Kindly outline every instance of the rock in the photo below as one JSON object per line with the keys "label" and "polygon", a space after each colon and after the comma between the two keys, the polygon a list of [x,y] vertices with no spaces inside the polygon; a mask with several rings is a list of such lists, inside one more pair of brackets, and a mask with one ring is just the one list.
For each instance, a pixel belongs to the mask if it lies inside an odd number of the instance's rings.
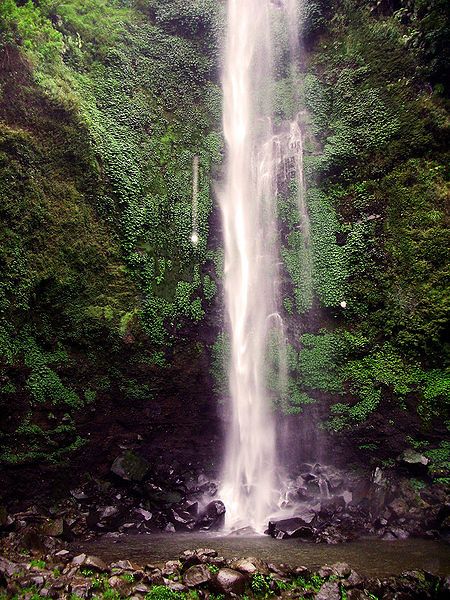
{"label": "rock", "polygon": [[244,574],[245,575],[251,575],[255,573],[269,574],[269,570],[268,565],[261,560],[251,557],[236,560],[231,563],[231,568]]}
{"label": "rock", "polygon": [[41,528],[41,534],[52,537],[58,537],[69,541],[73,539],[73,535],[72,531],[65,519],[61,518],[57,518],[57,519],[45,522]]}
{"label": "rock", "polygon": [[352,570],[351,569],[351,573],[343,584],[343,585],[351,587],[356,587],[362,584],[364,580],[363,579],[356,571]]}
{"label": "rock", "polygon": [[194,502],[194,503],[187,505],[185,509],[189,514],[195,518],[198,516],[199,509],[199,505],[198,502]]}
{"label": "rock", "polygon": [[119,513],[119,508],[115,506],[107,506],[99,510],[99,519],[102,521],[106,521],[110,520],[114,517],[116,517]]}
{"label": "rock", "polygon": [[120,560],[111,564],[111,568],[114,569],[119,569],[123,571],[140,571],[141,567],[138,565],[126,559],[124,560]]}
{"label": "rock", "polygon": [[325,582],[322,586],[315,598],[315,600],[340,600],[341,596],[339,586],[337,582]]}
{"label": "rock", "polygon": [[410,537],[409,533],[403,529],[397,527],[393,527],[389,529],[390,533],[394,535],[396,539],[406,539]]}
{"label": "rock", "polygon": [[420,465],[427,466],[430,460],[423,455],[417,452],[412,449],[406,449],[400,457],[400,461],[406,463],[410,465]]}
{"label": "rock", "polygon": [[119,576],[113,575],[108,581],[111,588],[122,596],[128,596],[130,589],[130,584]]}
{"label": "rock", "polygon": [[72,559],[71,564],[74,566],[80,567],[80,566],[84,565],[85,562],[87,557],[86,554],[83,553],[76,556]]}
{"label": "rock", "polygon": [[147,522],[151,520],[153,516],[152,513],[142,508],[139,508],[135,510],[135,513],[139,515]]}
{"label": "rock", "polygon": [[247,577],[241,573],[229,568],[224,568],[219,570],[214,580],[213,585],[217,592],[226,595],[233,594],[240,596],[244,593],[247,579]]}
{"label": "rock", "polygon": [[389,508],[393,515],[394,515],[398,518],[403,517],[408,514],[409,508],[406,502],[401,498],[396,498],[389,504]]}
{"label": "rock", "polygon": [[176,532],[175,525],[174,527],[173,523],[168,523],[164,529],[167,533],[174,533]]}
{"label": "rock", "polygon": [[346,563],[342,562],[339,562],[332,565],[332,568],[334,572],[337,576],[341,578],[345,578],[349,576],[351,574],[351,570],[350,566]]}
{"label": "rock", "polygon": [[147,483],[144,487],[146,495],[151,502],[151,503],[160,507],[168,508],[181,502],[183,498],[182,494],[178,491],[168,490],[164,490],[160,487],[152,483]]}
{"label": "rock", "polygon": [[199,517],[195,526],[204,530],[209,530],[218,529],[222,527],[224,523],[226,510],[225,506],[223,502],[219,500],[216,500],[209,503]]}
{"label": "rock", "polygon": [[354,589],[350,589],[347,593],[347,600],[369,600],[375,596],[371,595],[365,590]]}
{"label": "rock", "polygon": [[40,588],[44,586],[45,580],[43,576],[41,575],[36,575],[38,576],[31,577],[29,581],[31,585],[35,586],[38,588]]}
{"label": "rock", "polygon": [[163,576],[168,577],[172,576],[178,572],[180,566],[178,561],[170,560],[165,563],[164,567],[161,572]]}
{"label": "rock", "polygon": [[119,477],[127,481],[134,481],[139,482],[143,480],[149,469],[149,465],[146,460],[130,451],[127,451],[125,454],[115,459],[111,468],[112,472]]}
{"label": "rock", "polygon": [[70,585],[71,593],[75,596],[79,598],[88,598],[90,594],[91,586],[91,582],[90,582],[83,578],[74,577],[71,581]]}
{"label": "rock", "polygon": [[321,578],[327,578],[332,576],[336,574],[335,573],[333,567],[329,565],[324,565],[319,569],[318,574]]}
{"label": "rock", "polygon": [[269,521],[268,534],[277,539],[296,538],[308,538],[312,537],[313,531],[312,527],[301,518],[297,517],[276,521]]}
{"label": "rock", "polygon": [[181,511],[171,510],[174,524],[177,530],[190,530],[194,529],[195,525],[195,518],[191,514],[186,511]]}
{"label": "rock", "polygon": [[190,588],[192,587],[196,587],[209,582],[212,578],[212,574],[207,566],[203,564],[195,565],[189,568],[183,575],[183,583]]}
{"label": "rock", "polygon": [[169,580],[165,580],[164,583],[171,591],[176,592],[187,593],[189,590],[189,588],[181,583]]}
{"label": "rock", "polygon": [[87,500],[88,498],[88,496],[83,490],[79,489],[75,489],[70,491],[72,497],[79,501]]}
{"label": "rock", "polygon": [[321,500],[320,511],[320,516],[331,516],[336,512],[345,508],[346,504],[345,499],[341,496],[335,496],[331,498]]}
{"label": "rock", "polygon": [[0,557],[0,576],[5,577],[11,578],[14,574],[20,571],[20,566],[13,562],[1,556]]}
{"label": "rock", "polygon": [[84,566],[89,567],[89,568],[99,572],[105,572],[109,570],[106,564],[103,560],[98,557],[89,555],[90,556],[87,556],[84,562]]}

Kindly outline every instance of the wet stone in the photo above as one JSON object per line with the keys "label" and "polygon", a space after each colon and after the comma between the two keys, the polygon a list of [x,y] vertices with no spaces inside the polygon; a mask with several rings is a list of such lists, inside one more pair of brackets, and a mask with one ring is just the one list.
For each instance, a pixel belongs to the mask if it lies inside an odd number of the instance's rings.
{"label": "wet stone", "polygon": [[340,600],[341,596],[339,587],[338,583],[334,582],[327,582],[323,584],[320,590],[316,596],[316,600]]}
{"label": "wet stone", "polygon": [[217,574],[214,581],[214,586],[218,592],[226,595],[231,594],[240,595],[244,593],[247,577],[239,572],[229,568],[222,568]]}
{"label": "wet stone", "polygon": [[202,565],[195,565],[191,567],[184,573],[183,578],[183,583],[189,587],[196,587],[208,583],[212,579],[212,575],[210,571],[206,565],[200,564]]}

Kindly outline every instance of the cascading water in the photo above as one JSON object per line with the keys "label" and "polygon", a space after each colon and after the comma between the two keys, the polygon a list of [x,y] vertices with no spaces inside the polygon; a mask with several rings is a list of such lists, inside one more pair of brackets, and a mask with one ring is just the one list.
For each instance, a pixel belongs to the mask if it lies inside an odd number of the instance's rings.
{"label": "cascading water", "polygon": [[[231,418],[227,435],[227,447],[220,496],[227,508],[226,527],[232,529],[248,525],[257,531],[264,531],[269,515],[278,504],[279,488],[275,479],[276,455],[275,426],[271,408],[273,393],[266,382],[268,349],[276,347],[280,399],[285,391],[287,377],[285,332],[281,316],[279,235],[276,210],[277,184],[282,169],[290,162],[294,169],[297,182],[302,234],[306,245],[308,224],[304,198],[302,132],[297,119],[275,133],[272,118],[271,91],[273,87],[271,32],[271,12],[276,10],[269,0],[228,0],[228,24],[223,77],[224,107],[224,133],[227,146],[227,167],[225,184],[219,195],[223,221],[225,254],[225,295],[231,346],[230,369]],[[292,57],[297,54],[295,30],[291,29],[289,39]],[[294,0],[288,0],[285,14],[288,20],[294,17]]]}
{"label": "cascading water", "polygon": [[264,365],[268,316],[276,312],[277,279],[276,260],[276,236],[272,162],[271,123],[264,113],[270,103],[265,90],[270,79],[270,66],[271,62],[269,8],[268,2],[259,0],[228,0],[228,29],[223,80],[224,100],[224,132],[228,150],[227,176],[225,186],[220,196],[224,230],[225,260],[225,292],[231,339],[230,389],[232,401],[232,411],[221,496],[227,508],[227,526],[247,525],[261,529],[273,503],[275,452],[275,433],[273,420],[270,415],[264,378]]}

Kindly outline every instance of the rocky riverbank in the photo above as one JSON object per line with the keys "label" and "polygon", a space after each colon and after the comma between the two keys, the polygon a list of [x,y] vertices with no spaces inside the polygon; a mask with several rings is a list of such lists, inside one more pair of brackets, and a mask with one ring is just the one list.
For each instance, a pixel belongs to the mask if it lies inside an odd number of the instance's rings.
{"label": "rocky riverbank", "polygon": [[186,550],[177,559],[158,564],[137,564],[128,560],[120,560],[108,564],[97,556],[82,554],[74,555],[68,550],[61,550],[40,559],[15,556],[15,561],[0,557],[0,598],[5,599],[13,598],[27,600],[46,598],[74,600],[87,598],[117,600],[128,598],[135,600],[165,600],[237,598],[267,598],[271,597],[325,600],[425,600],[429,599],[444,600],[450,592],[450,578],[440,577],[424,571],[411,571],[387,578],[363,578],[346,563],[337,563],[330,566],[326,565],[315,571],[299,565],[274,564],[250,557],[227,560],[214,549],[201,548],[194,550]]}
{"label": "rocky riverbank", "polygon": [[[70,496],[58,503],[34,505],[18,512],[0,508],[0,538],[9,550],[52,551],[62,542],[89,540],[106,534],[115,540],[130,534],[166,533],[221,530],[227,509],[220,499],[218,481],[203,472],[181,469],[172,464],[155,470],[140,456],[128,451],[114,459],[108,477],[101,479],[90,478],[70,492]],[[448,540],[450,531],[450,499],[448,486],[430,481],[419,488],[411,475],[411,469],[423,474],[427,467],[419,461],[424,457],[407,454],[396,470],[385,471],[378,468],[371,473],[347,472],[332,466],[313,464],[299,465],[298,472],[286,482],[280,496],[280,510],[267,526],[267,533],[278,539],[295,537],[306,541],[333,544],[350,541],[365,536],[377,537],[384,540],[395,540],[416,537]]]}

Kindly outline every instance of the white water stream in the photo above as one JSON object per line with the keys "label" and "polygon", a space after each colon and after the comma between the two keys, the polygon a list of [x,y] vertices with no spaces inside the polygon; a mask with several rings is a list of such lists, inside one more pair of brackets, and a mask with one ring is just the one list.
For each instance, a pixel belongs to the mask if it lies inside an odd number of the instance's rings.
{"label": "white water stream", "polygon": [[[302,133],[297,120],[275,133],[272,121],[272,62],[271,15],[277,8],[268,0],[228,0],[228,24],[223,76],[224,108],[223,125],[227,148],[227,163],[226,180],[220,196],[224,233],[225,259],[225,296],[231,347],[230,381],[231,411],[222,486],[219,494],[227,509],[227,529],[249,526],[258,531],[263,531],[267,524],[267,518],[277,505],[276,458],[275,428],[267,380],[267,352],[269,343],[278,345],[280,390],[284,385],[287,376],[284,325],[280,315],[279,232],[276,211],[277,183],[280,173],[289,161],[293,163],[298,183],[299,208],[303,223],[307,215],[304,200]],[[294,19],[294,0],[286,0],[286,21]],[[289,28],[292,56],[297,54],[296,30]]]}

